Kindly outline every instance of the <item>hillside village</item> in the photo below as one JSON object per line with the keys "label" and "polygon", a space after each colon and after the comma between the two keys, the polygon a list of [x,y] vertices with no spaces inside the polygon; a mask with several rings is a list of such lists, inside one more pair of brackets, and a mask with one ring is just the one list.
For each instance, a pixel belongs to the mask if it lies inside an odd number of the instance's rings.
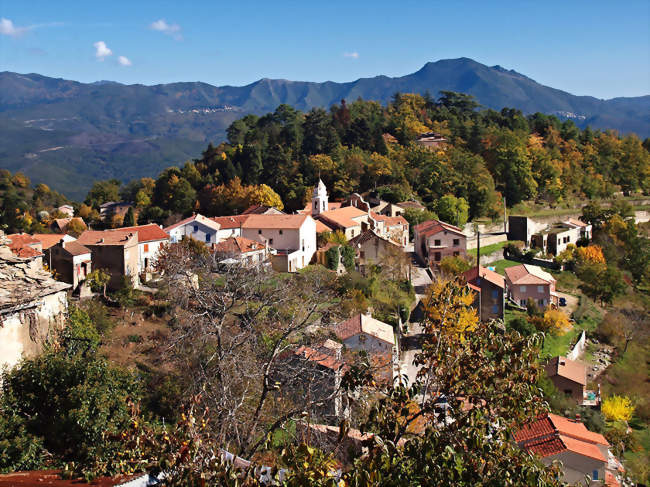
{"label": "hillside village", "polygon": [[[437,333],[474,334],[478,328],[513,327],[525,337],[528,326],[555,337],[581,331],[580,339],[555,348],[557,355],[537,356],[557,400],[572,403],[570,416],[531,411],[514,433],[513,444],[547,466],[559,461],[562,481],[584,485],[629,485],[620,445],[587,427],[574,407],[578,406],[599,415],[605,398],[600,383],[594,384],[594,351],[584,343],[598,344],[592,330],[580,331],[574,317],[580,305],[564,284],[575,256],[585,249],[602,250],[592,242],[595,220],[568,218],[545,224],[528,217],[508,216],[501,230],[489,236],[502,258],[492,263],[481,264],[480,233],[435,219],[423,220],[411,227],[404,214],[426,210],[417,200],[391,203],[371,195],[353,194],[334,202],[320,178],[306,207],[291,214],[267,205],[255,205],[238,214],[213,217],[196,213],[163,227],[155,223],[93,230],[68,206],[57,208],[66,218],[52,220],[52,233],[3,235],[0,243],[1,317],[0,336],[1,366],[19,367],[23,358],[36,357],[65,324],[67,313],[97,299],[113,306],[122,298],[114,296],[149,295],[154,301],[166,301],[175,320],[192,319],[184,314],[198,312],[195,333],[202,333],[217,319],[226,320],[236,307],[217,318],[217,308],[226,305],[220,292],[204,281],[212,278],[246,301],[246,288],[268,280],[286,279],[287,295],[294,293],[292,279],[302,279],[320,289],[323,270],[339,279],[353,279],[337,309],[321,313],[317,303],[304,318],[297,309],[282,318],[289,327],[274,350],[263,380],[290,392],[286,399],[299,404],[303,400],[308,428],[316,428],[324,437],[342,422],[357,424],[362,402],[372,408],[378,393],[350,394],[343,385],[364,361],[373,384],[416,383],[431,374],[428,363],[417,357],[428,356],[430,336]],[[468,410],[481,406],[461,392],[455,398],[432,389],[433,407],[425,422],[409,425],[410,434],[424,434],[425,428],[456,421],[452,408]],[[100,217],[108,223],[117,214],[124,217],[131,207],[127,201],[102,204]],[[440,314],[447,291],[459,299],[453,324]],[[376,281],[388,297],[380,298],[357,287],[362,281]],[[365,435],[351,427],[342,435],[359,449]],[[0,475],[0,485],[27,485],[13,477]],[[229,361],[246,361],[234,348]],[[241,448],[236,455],[250,455],[257,450]],[[339,472],[351,461],[338,458]],[[280,305],[282,296],[276,294],[268,299]],[[425,143],[442,141],[429,133]],[[79,229],[65,233],[72,221]],[[117,306],[134,307],[128,299]],[[262,299],[256,290],[248,299]],[[209,323],[201,324],[205,314],[211,316]]]}

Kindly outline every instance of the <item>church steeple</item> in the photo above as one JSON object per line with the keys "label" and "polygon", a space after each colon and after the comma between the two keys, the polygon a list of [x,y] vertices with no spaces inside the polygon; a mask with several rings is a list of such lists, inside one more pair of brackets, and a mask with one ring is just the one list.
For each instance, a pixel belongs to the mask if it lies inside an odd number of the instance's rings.
{"label": "church steeple", "polygon": [[323,212],[328,211],[328,196],[326,187],[319,177],[319,181],[313,192],[312,203],[312,216],[315,216]]}

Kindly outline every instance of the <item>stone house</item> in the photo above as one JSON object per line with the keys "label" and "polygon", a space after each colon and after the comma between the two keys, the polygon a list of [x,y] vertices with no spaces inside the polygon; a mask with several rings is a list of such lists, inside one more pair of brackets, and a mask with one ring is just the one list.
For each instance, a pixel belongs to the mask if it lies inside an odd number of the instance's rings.
{"label": "stone house", "polygon": [[139,285],[138,270],[138,263],[139,253],[137,232],[126,230],[118,229],[102,231],[85,231],[79,237],[77,242],[91,250],[92,269],[102,269],[111,275],[108,285],[109,289],[119,289],[122,285],[122,281],[125,276],[129,278],[135,287]]}
{"label": "stone house", "polygon": [[272,267],[279,272],[294,272],[309,265],[317,249],[316,232],[316,223],[309,215],[299,214],[293,215],[259,214],[251,214],[241,226],[242,237],[259,242],[273,249],[271,253]]}
{"label": "stone house", "polygon": [[0,231],[0,370],[4,366],[12,367],[18,363],[23,356],[29,357],[39,353],[48,336],[52,331],[62,327],[67,309],[67,293],[71,285],[53,279],[50,273],[44,270],[40,261],[31,257],[20,258],[9,249],[9,241]]}
{"label": "stone house", "polygon": [[77,289],[81,283],[85,280],[87,275],[92,271],[92,261],[91,250],[78,242],[77,240],[71,240],[62,238],[59,243],[49,248],[47,257],[51,270],[55,271],[58,279],[64,282],[71,284],[73,291]]}
{"label": "stone house", "polygon": [[556,281],[552,275],[537,266],[526,264],[516,265],[505,269],[505,277],[508,297],[517,304],[526,307],[528,299],[532,299],[539,306],[543,308],[552,304],[557,305],[558,297],[555,289]]}
{"label": "stone house", "polygon": [[355,249],[359,268],[362,269],[369,265],[380,263],[392,254],[403,253],[401,246],[391,240],[380,236],[373,230],[367,230],[358,236],[353,238],[349,243]]}
{"label": "stone house", "polygon": [[370,226],[368,212],[352,206],[348,206],[319,213],[314,217],[335,231],[339,230],[343,232],[348,240],[352,239]]}
{"label": "stone house", "polygon": [[369,211],[369,223],[376,233],[385,238],[389,239],[403,247],[407,246],[409,241],[409,223],[405,218],[399,215],[397,216],[388,216]]}
{"label": "stone house", "polygon": [[466,257],[467,238],[459,227],[437,220],[431,220],[419,224],[414,227],[414,251],[423,262],[428,265],[439,264],[443,258],[450,256]]}
{"label": "stone house", "polygon": [[584,399],[586,388],[587,378],[586,367],[583,363],[559,356],[551,359],[547,364],[545,368],[547,375],[559,391],[573,398],[580,404]]}
{"label": "stone house", "polygon": [[475,306],[479,313],[479,317],[481,321],[489,321],[493,319],[504,319],[504,314],[506,287],[504,277],[491,270],[481,266],[474,266],[463,274],[465,279],[475,293]]}
{"label": "stone house", "polygon": [[176,243],[181,241],[183,237],[187,237],[209,244],[218,243],[218,233],[220,229],[220,224],[211,219],[199,214],[195,214],[191,216],[165,228],[164,231],[169,235],[171,243]]}
{"label": "stone house", "polygon": [[128,227],[123,227],[112,231],[128,231],[137,233],[138,237],[138,274],[149,274],[154,271],[154,267],[160,251],[170,240],[170,237],[158,224],[151,224]]}
{"label": "stone house", "polygon": [[273,379],[276,383],[280,384],[281,389],[297,403],[302,403],[310,409],[309,413],[321,420],[336,421],[346,414],[346,409],[341,388],[342,378],[347,368],[341,356],[341,345],[330,340],[313,346],[301,346],[280,355]]}
{"label": "stone house", "polygon": [[553,414],[547,414],[526,425],[514,434],[514,438],[518,445],[529,453],[538,457],[545,465],[549,465],[555,460],[562,462],[563,481],[572,484],[583,484],[586,475],[592,480],[587,484],[591,487],[602,486],[607,477],[615,480],[616,472],[611,472],[609,445],[608,441],[600,434],[589,431],[581,421],[566,418]]}

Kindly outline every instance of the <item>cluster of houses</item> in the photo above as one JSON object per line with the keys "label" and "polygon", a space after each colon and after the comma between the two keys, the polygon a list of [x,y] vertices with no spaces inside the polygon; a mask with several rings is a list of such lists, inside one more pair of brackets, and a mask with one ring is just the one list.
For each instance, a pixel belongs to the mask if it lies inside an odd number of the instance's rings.
{"label": "cluster of houses", "polygon": [[[391,251],[404,252],[409,244],[409,225],[403,214],[407,208],[423,209],[422,205],[413,201],[394,204],[354,193],[344,201],[330,202],[325,184],[319,180],[309,205],[295,214],[286,214],[272,207],[254,206],[239,215],[212,217],[195,214],[165,228],[152,224],[99,231],[87,229],[75,238],[64,231],[74,217],[72,211],[58,209],[67,217],[53,222],[55,234],[18,234],[0,238],[0,365],[15,365],[22,355],[36,351],[52,323],[62,323],[70,290],[84,296],[84,279],[96,268],[110,273],[109,288],[118,289],[127,277],[135,285],[151,278],[159,253],[163,247],[190,238],[205,243],[218,265],[270,266],[279,272],[295,272],[315,261],[323,263],[324,253],[329,247],[319,236],[333,232],[341,232],[354,249],[357,268],[382,261]],[[302,346],[284,353],[287,374],[276,377],[276,381],[297,397],[327,398],[314,413],[321,418],[334,421],[349,414],[349,406],[339,392],[349,353],[362,352],[376,367],[378,377],[391,381],[399,369],[401,330],[361,312],[340,323],[332,330],[339,341],[328,339],[311,346]],[[607,485],[616,485],[617,465],[604,438],[587,430],[582,423],[549,414],[519,431],[515,439],[520,446],[548,463],[560,458],[564,463],[565,480],[572,482],[588,475],[595,481],[607,480]],[[542,307],[559,304],[553,276],[539,267],[527,264],[506,268],[504,277],[478,263],[463,274],[481,321],[503,319],[506,301],[525,307],[530,300]],[[413,252],[421,262],[434,269],[447,257],[467,257],[467,237],[461,228],[438,220],[430,220],[414,226]],[[510,237],[556,254],[581,238],[590,239],[591,227],[573,219],[544,228],[524,217],[510,217]],[[556,357],[547,364],[547,374],[557,388],[580,403],[588,405],[585,365],[564,357]],[[440,134],[426,134],[419,143],[431,149],[445,143]],[[118,203],[102,205],[103,216],[125,213],[129,208]]]}

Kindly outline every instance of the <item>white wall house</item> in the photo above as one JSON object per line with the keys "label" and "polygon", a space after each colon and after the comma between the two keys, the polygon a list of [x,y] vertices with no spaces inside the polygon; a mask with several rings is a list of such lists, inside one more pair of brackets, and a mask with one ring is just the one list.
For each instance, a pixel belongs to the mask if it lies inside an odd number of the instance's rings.
{"label": "white wall house", "polygon": [[164,231],[169,235],[171,243],[176,243],[181,241],[184,236],[189,237],[207,244],[218,243],[218,233],[220,229],[220,225],[215,221],[200,214],[196,214],[177,223],[165,228]]}
{"label": "white wall house", "polygon": [[263,214],[261,215],[250,215],[241,226],[242,237],[248,238],[266,244],[273,250],[272,262],[274,269],[283,272],[294,272],[308,265],[317,249],[316,236],[316,222],[308,215],[283,215]]}
{"label": "white wall house", "polygon": [[243,214],[237,215],[215,217],[209,218],[213,221],[219,224],[220,228],[217,234],[218,243],[232,237],[237,237],[241,236],[241,225],[247,220],[250,215],[248,214]]}

